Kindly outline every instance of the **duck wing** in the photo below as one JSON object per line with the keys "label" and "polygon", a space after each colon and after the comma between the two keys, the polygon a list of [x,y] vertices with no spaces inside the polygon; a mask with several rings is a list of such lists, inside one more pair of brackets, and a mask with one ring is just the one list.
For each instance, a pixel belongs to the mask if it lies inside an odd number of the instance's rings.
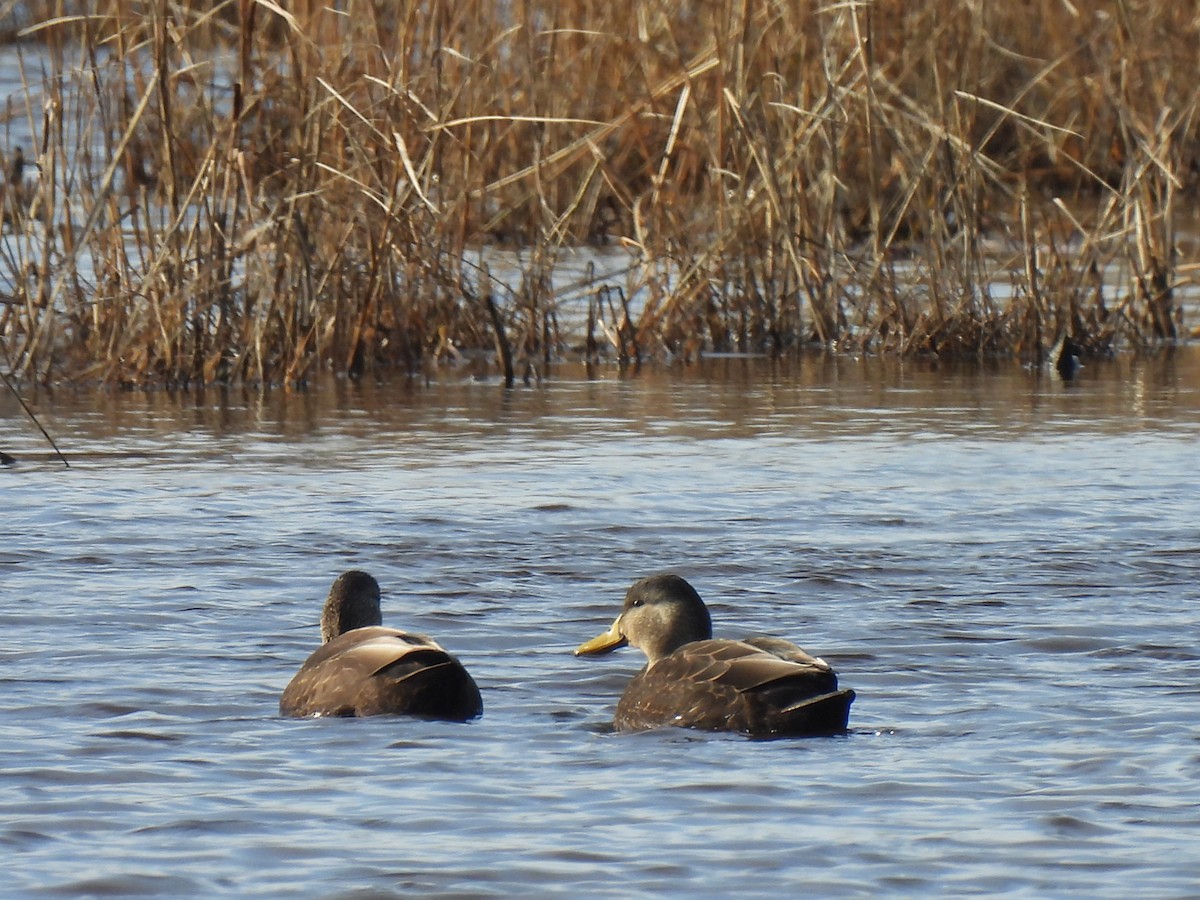
{"label": "duck wing", "polygon": [[636,730],[671,725],[718,731],[733,731],[753,735],[799,735],[832,733],[845,730],[853,691],[838,691],[836,674],[825,662],[780,639],[764,638],[751,641],[708,640],[689,643],[642,670],[629,684],[616,709],[615,724],[618,730]]}
{"label": "duck wing", "polygon": [[811,655],[795,644],[784,639],[767,636],[754,636],[745,638],[741,642],[766,651],[782,659],[816,667],[831,672],[831,668],[823,659]]}
{"label": "duck wing", "polygon": [[315,650],[286,688],[280,700],[280,712],[286,716],[361,716],[381,714],[407,714],[462,721],[478,716],[482,711],[481,697],[474,681],[457,659],[428,637],[382,626],[372,626],[349,631]]}

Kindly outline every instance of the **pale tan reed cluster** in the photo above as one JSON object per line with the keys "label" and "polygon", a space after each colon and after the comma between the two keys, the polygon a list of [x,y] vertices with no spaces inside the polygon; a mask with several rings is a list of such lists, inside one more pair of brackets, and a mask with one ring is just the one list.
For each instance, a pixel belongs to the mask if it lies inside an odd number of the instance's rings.
{"label": "pale tan reed cluster", "polygon": [[[571,353],[631,360],[719,351],[790,353],[806,349],[1009,358],[1039,365],[1065,336],[1087,353],[1157,346],[1184,337],[1180,300],[1194,276],[1179,242],[1192,234],[1197,172],[1200,15],[1193,4],[1162,0],[931,0],[620,2],[445,0],[45,2],[0,2],[0,32],[25,76],[5,107],[4,241],[0,244],[0,362],[19,377],[123,384],[302,383],[318,373],[414,372],[481,353],[511,379]],[[567,253],[586,245],[628,255],[622,276],[584,285],[584,333],[567,332],[553,278]],[[474,261],[478,246],[520,248],[517,277],[502,278]],[[20,167],[14,133],[30,135]]]}

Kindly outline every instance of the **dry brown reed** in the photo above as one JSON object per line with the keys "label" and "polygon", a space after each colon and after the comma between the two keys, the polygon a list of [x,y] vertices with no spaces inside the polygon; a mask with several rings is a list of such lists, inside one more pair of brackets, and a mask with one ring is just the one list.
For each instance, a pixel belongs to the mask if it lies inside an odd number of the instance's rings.
{"label": "dry brown reed", "polygon": [[[8,163],[23,122],[37,182],[10,175],[3,189],[6,233],[0,248],[0,352],[17,376],[116,383],[303,382],[317,372],[413,371],[483,353],[511,379],[534,376],[569,348],[628,361],[720,351],[787,353],[806,347],[962,357],[1007,356],[1038,364],[1068,335],[1088,354],[1182,338],[1179,294],[1193,276],[1179,258],[1179,217],[1195,194],[1200,16],[1175,0],[852,1],[587,3],[570,0],[271,2],[0,2],[1,30],[23,61],[25,84],[7,102]],[[588,284],[586,335],[562,330],[554,278],[566,250],[600,244],[629,254],[625,278]],[[485,244],[522,248],[515,278],[496,278],[471,250]]]}

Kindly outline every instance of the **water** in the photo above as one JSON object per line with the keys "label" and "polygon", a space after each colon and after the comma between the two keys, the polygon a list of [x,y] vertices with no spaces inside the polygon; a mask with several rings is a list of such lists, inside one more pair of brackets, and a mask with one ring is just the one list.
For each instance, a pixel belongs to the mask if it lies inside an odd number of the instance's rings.
{"label": "water", "polygon": [[[63,470],[8,396],[0,398],[0,447],[22,461],[0,471],[0,679],[0,846],[8,863],[5,893],[22,896],[506,896],[517,895],[869,896],[893,894],[1126,897],[1191,895],[1200,879],[1197,626],[1200,622],[1200,353],[1093,365],[1072,385],[1010,367],[984,372],[846,359],[775,368],[761,361],[715,360],[700,369],[587,379],[567,368],[543,385],[514,389],[448,377],[436,385],[327,385],[311,394],[40,394],[36,409],[73,464]],[[719,634],[764,632],[792,638],[829,660],[858,695],[847,737],[760,742],[674,730],[625,736],[606,728],[621,687],[641,664],[634,650],[578,661],[570,649],[608,624],[633,578],[662,569],[680,570],[709,601]],[[318,640],[317,614],[330,580],[349,566],[367,567],[384,585],[385,622],[432,633],[470,668],[484,693],[485,716],[467,726],[399,719],[294,721],[277,717],[278,694]]]}

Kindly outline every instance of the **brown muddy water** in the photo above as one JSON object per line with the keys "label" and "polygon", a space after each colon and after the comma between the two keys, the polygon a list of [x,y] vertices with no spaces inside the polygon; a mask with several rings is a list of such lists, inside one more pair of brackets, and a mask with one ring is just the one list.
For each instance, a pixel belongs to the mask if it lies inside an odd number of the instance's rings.
{"label": "brown muddy water", "polygon": [[[0,842],[6,861],[5,894],[28,896],[510,896],[514,895],[871,896],[883,894],[1126,897],[1192,895],[1200,881],[1200,353],[1185,350],[1165,358],[1090,364],[1072,384],[1010,366],[982,372],[900,362],[711,360],[696,368],[587,379],[573,368],[514,391],[449,375],[436,384],[327,385],[305,394],[37,394],[36,409],[72,463],[62,469],[9,396],[0,396],[0,447],[20,460],[0,470],[0,674]],[[792,638],[831,661],[857,695],[848,736],[763,742],[671,730],[626,736],[607,728],[618,694],[641,663],[634,651],[579,661],[571,648],[607,625],[632,579],[664,568],[682,572],[710,602],[719,634],[764,632]],[[465,725],[398,719],[292,721],[277,716],[279,692],[318,640],[317,614],[330,580],[348,566],[367,567],[384,585],[386,621],[434,634],[472,670],[484,693],[484,718]]]}

